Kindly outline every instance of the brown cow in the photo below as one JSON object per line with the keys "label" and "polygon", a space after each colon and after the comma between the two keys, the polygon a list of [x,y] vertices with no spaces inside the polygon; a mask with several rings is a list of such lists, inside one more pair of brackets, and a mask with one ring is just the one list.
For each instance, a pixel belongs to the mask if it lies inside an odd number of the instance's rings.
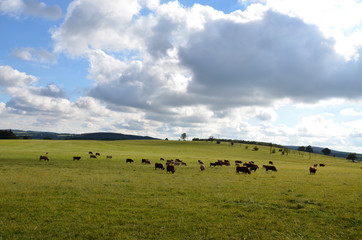
{"label": "brown cow", "polygon": [[236,173],[242,172],[243,173],[247,174],[251,174],[251,173],[248,167],[244,166],[237,166],[236,169]]}
{"label": "brown cow", "polygon": [[205,170],[205,165],[201,164],[200,166],[200,170],[203,171]]}
{"label": "brown cow", "polygon": [[98,158],[96,156],[92,154],[91,156],[90,154],[90,158],[96,158],[94,159]]}
{"label": "brown cow", "polygon": [[129,158],[127,158],[126,161],[126,163],[131,163],[135,161]]}
{"label": "brown cow", "polygon": [[173,165],[168,165],[167,168],[167,173],[173,172],[171,173],[174,174],[175,170],[175,166]]}
{"label": "brown cow", "polygon": [[263,168],[267,169],[265,170],[268,171],[269,170],[277,172],[277,170],[275,166],[263,165]]}
{"label": "brown cow", "polygon": [[96,156],[100,156],[100,153],[96,153]]}
{"label": "brown cow", "polygon": [[146,159],[145,158],[144,164],[151,164],[150,160]]}
{"label": "brown cow", "polygon": [[314,167],[310,167],[309,170],[310,171],[310,175],[313,174],[315,174],[317,170],[318,169]]}
{"label": "brown cow", "polygon": [[79,160],[78,161],[82,158],[79,156],[73,156],[73,161],[75,160]]}
{"label": "brown cow", "polygon": [[49,161],[49,158],[47,156],[43,156],[41,155],[39,159],[40,160]]}
{"label": "brown cow", "polygon": [[203,161],[199,160],[198,159],[198,163],[203,165],[205,163]]}
{"label": "brown cow", "polygon": [[164,170],[164,167],[162,163],[155,163],[155,170],[160,169]]}

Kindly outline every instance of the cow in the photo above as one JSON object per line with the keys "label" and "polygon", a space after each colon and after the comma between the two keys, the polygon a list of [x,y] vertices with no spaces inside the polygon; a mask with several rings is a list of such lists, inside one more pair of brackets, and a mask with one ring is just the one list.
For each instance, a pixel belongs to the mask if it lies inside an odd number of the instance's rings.
{"label": "cow", "polygon": [[265,165],[263,165],[263,168],[265,168],[267,172],[269,170],[277,172],[277,170],[275,166]]}
{"label": "cow", "polygon": [[319,164],[315,164],[312,166],[316,168],[318,165]]}
{"label": "cow", "polygon": [[242,172],[243,173],[247,174],[251,174],[251,172],[248,167],[244,166],[237,166],[236,169],[236,173]]}
{"label": "cow", "polygon": [[240,160],[235,160],[235,165],[242,164],[242,161]]}
{"label": "cow", "polygon": [[199,160],[198,159],[198,163],[203,165],[205,163],[203,161]]}
{"label": "cow", "polygon": [[73,161],[76,160],[78,161],[82,158],[79,156],[73,156]]}
{"label": "cow", "polygon": [[112,159],[112,156],[108,156],[107,154],[106,158],[108,159]]}
{"label": "cow", "polygon": [[41,155],[39,159],[40,162],[40,160],[49,161],[49,158],[47,156],[43,156]]}
{"label": "cow", "polygon": [[319,165],[320,167],[324,167],[326,165],[321,163]]}
{"label": "cow", "polygon": [[249,167],[251,171],[255,171],[254,172],[259,168],[258,165],[254,164],[251,164]]}
{"label": "cow", "polygon": [[201,164],[200,166],[200,170],[203,171],[205,170],[205,165]]}
{"label": "cow", "polygon": [[271,161],[268,162],[270,163],[268,164],[273,165],[273,162]]}
{"label": "cow", "polygon": [[181,165],[186,166],[188,165],[184,162],[181,162]]}
{"label": "cow", "polygon": [[93,152],[89,151],[89,154],[92,154],[93,156]]}
{"label": "cow", "polygon": [[91,156],[90,154],[90,158],[96,158],[94,159],[98,158],[96,156],[92,154]]}
{"label": "cow", "polygon": [[126,161],[126,163],[131,163],[135,161],[129,158],[127,158]]}
{"label": "cow", "polygon": [[175,166],[173,165],[168,165],[167,168],[167,173],[171,173],[174,174],[175,170]]}
{"label": "cow", "polygon": [[146,159],[145,158],[144,164],[151,164],[150,160]]}
{"label": "cow", "polygon": [[165,169],[162,163],[155,163],[155,170],[160,169],[164,170]]}
{"label": "cow", "polygon": [[160,160],[164,161],[164,158],[160,158]]}
{"label": "cow", "polygon": [[309,169],[310,175],[313,174],[315,174],[317,170],[318,169],[314,167],[310,167]]}
{"label": "cow", "polygon": [[96,156],[100,156],[100,153],[96,153]]}

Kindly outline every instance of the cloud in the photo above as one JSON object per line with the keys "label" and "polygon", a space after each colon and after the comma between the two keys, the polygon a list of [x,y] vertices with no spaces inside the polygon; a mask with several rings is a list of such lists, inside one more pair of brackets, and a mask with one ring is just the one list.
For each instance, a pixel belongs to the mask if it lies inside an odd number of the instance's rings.
{"label": "cloud", "polygon": [[35,77],[27,74],[23,72],[19,72],[18,70],[14,69],[10,66],[0,66],[0,87],[12,87],[25,86],[31,83],[37,82],[38,78]]}
{"label": "cloud", "polygon": [[188,92],[197,95],[206,102],[212,102],[217,106],[219,101],[224,104],[253,105],[267,105],[277,99],[288,98],[298,102],[313,102],[334,97],[347,98],[360,98],[361,86],[358,79],[361,72],[358,68],[360,62],[347,62],[333,50],[333,41],[323,37],[316,27],[306,24],[300,20],[269,11],[261,21],[255,21],[241,24],[225,20],[211,22],[205,25],[205,30],[198,32],[191,36],[187,45],[179,49],[180,62],[192,71],[192,80],[188,87]]}
{"label": "cloud", "polygon": [[0,0],[0,12],[3,14],[8,14],[14,17],[18,17],[22,15],[27,15],[31,16],[38,17],[50,20],[56,20],[62,17],[62,12],[60,6],[48,6],[44,3],[37,0]]}
{"label": "cloud", "polygon": [[106,1],[101,4],[95,0],[78,0],[73,2],[69,5],[65,20],[61,26],[53,31],[52,36],[55,42],[55,51],[65,51],[73,55],[81,55],[87,52],[88,49],[105,49],[113,51],[118,51],[130,49],[138,49],[142,43],[137,42],[138,38],[134,38],[134,32],[130,27],[134,22],[133,18],[138,14],[141,9],[140,1],[128,0],[121,1],[115,0]]}
{"label": "cloud", "polygon": [[57,62],[56,57],[54,54],[47,51],[43,49],[37,49],[28,47],[26,48],[17,48],[13,50],[11,55],[14,57],[18,58],[25,61],[32,61],[44,63],[55,63]]}

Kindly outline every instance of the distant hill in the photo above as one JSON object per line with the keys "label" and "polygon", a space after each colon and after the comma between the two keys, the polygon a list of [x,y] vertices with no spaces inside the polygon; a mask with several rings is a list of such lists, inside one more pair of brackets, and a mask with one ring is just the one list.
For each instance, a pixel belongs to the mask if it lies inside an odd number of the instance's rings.
{"label": "distant hill", "polygon": [[64,140],[139,140],[143,139],[146,140],[157,139],[147,136],[129,135],[117,133],[101,132],[94,133],[76,134],[63,133],[47,132],[33,131],[15,130],[11,131],[20,139],[41,139]]}
{"label": "distant hill", "polygon": [[[330,152],[329,156],[333,156],[342,158],[346,158],[349,153],[351,153],[352,152],[347,152],[332,150],[331,148],[331,154]],[[314,153],[318,154],[322,154],[323,156],[322,150],[325,148],[320,147],[312,146]],[[285,146],[286,148],[294,150],[298,150],[299,146]],[[356,153],[358,158],[357,161],[362,161],[362,154],[360,154]]]}

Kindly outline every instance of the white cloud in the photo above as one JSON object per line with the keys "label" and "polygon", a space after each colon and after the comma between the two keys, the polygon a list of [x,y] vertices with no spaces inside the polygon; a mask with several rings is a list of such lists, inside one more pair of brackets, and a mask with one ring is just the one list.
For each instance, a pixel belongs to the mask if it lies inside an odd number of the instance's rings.
{"label": "white cloud", "polygon": [[31,83],[37,82],[39,80],[35,77],[27,74],[23,72],[19,72],[18,70],[14,69],[10,66],[0,66],[0,87],[11,87],[24,86]]}
{"label": "white cloud", "polygon": [[26,61],[32,61],[44,63],[55,63],[57,62],[56,57],[53,53],[48,52],[47,50],[41,49],[38,50],[38,49],[28,47],[26,48],[17,48],[12,51],[12,56],[20,59]]}
{"label": "white cloud", "polygon": [[62,12],[60,6],[47,6],[44,2],[40,2],[37,0],[0,0],[0,12],[3,14],[10,14],[8,15],[19,18],[22,15],[27,15],[31,16],[38,17],[50,20],[57,20],[62,16]]}

